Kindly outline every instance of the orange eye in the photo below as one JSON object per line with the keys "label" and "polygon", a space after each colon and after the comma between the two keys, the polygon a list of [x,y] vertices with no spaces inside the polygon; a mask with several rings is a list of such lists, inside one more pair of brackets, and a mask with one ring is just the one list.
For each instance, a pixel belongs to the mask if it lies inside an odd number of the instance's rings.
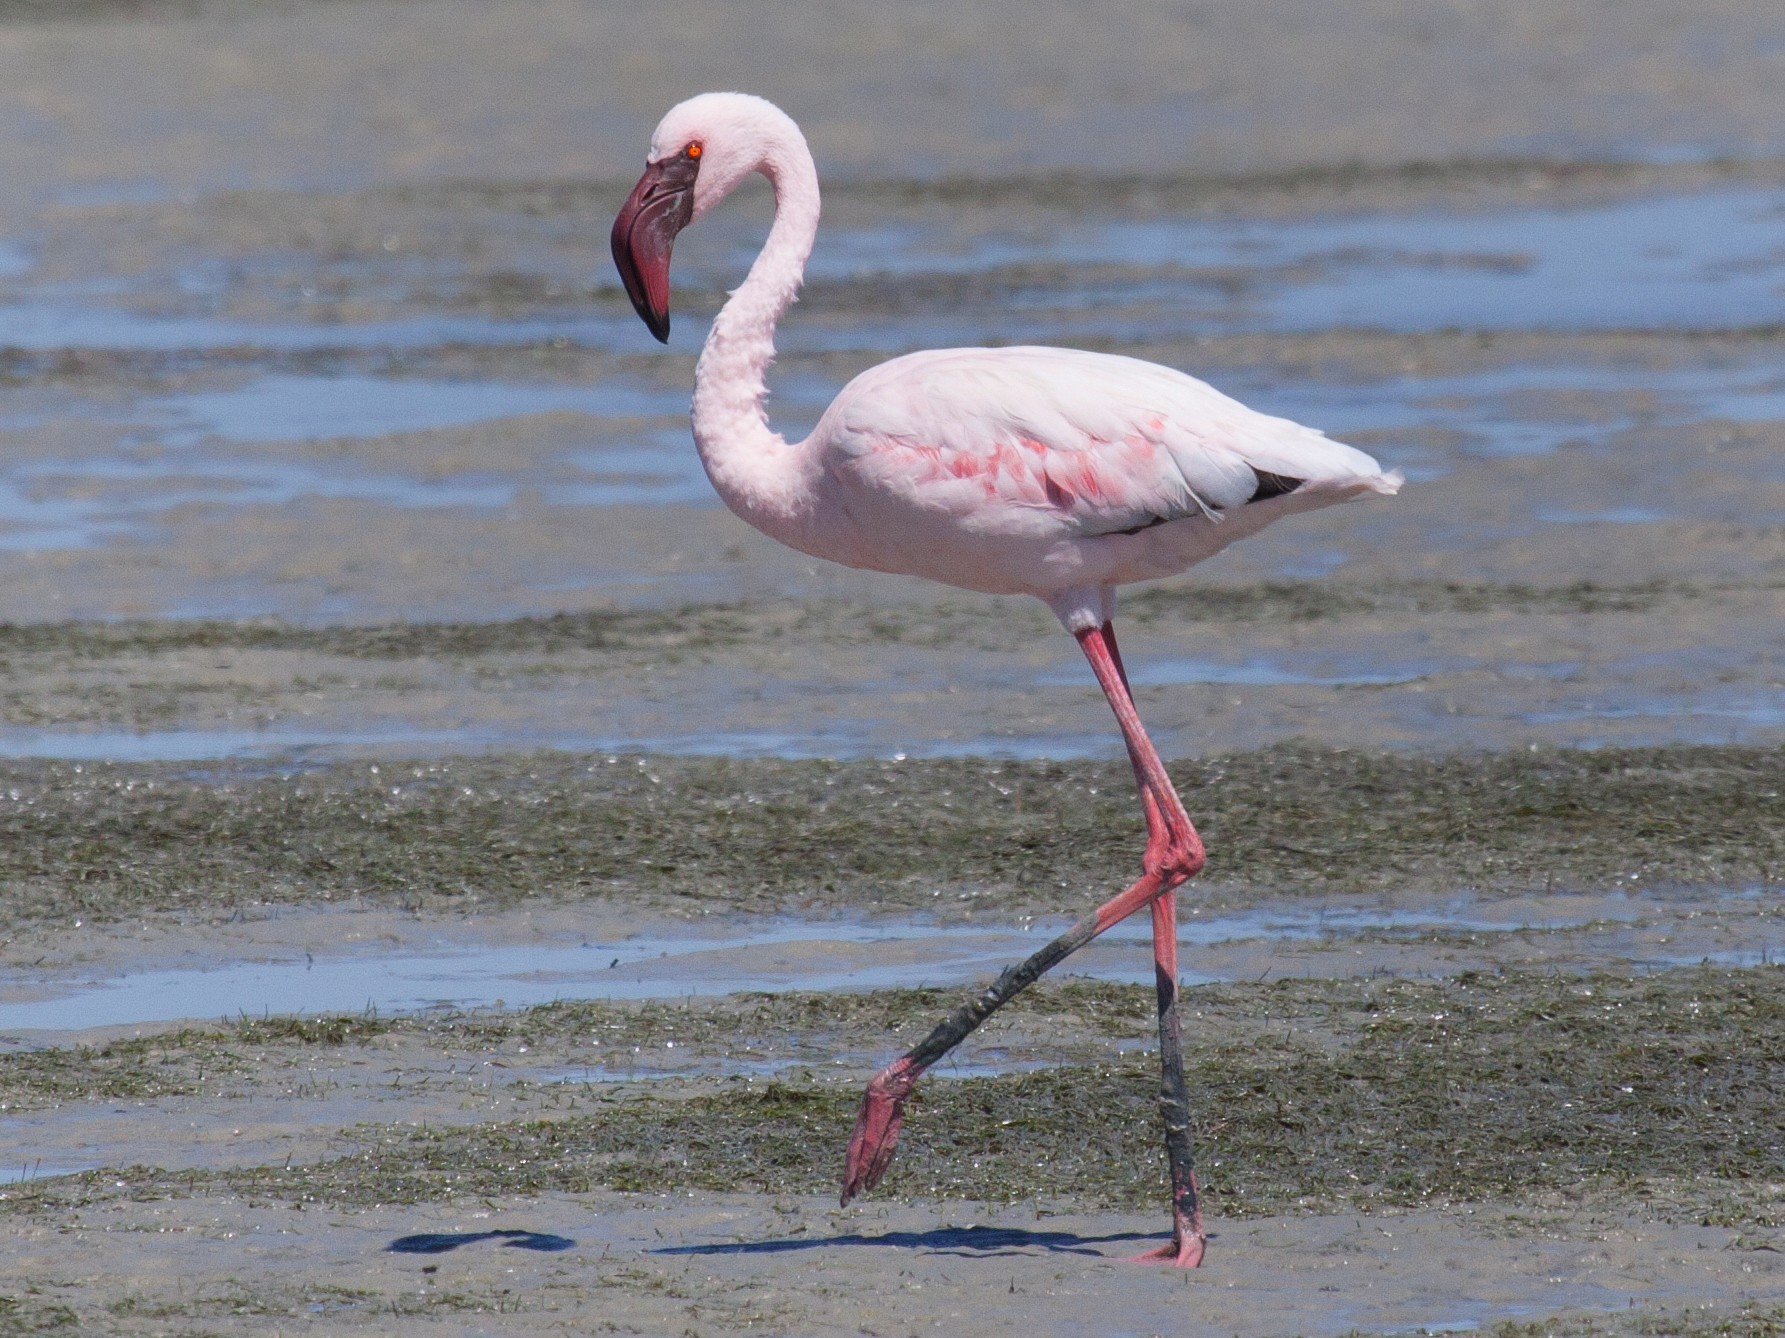
{"label": "orange eye", "polygon": [[698,159],[702,156],[703,148],[699,142],[694,142],[686,146],[684,152],[687,157],[691,159]]}

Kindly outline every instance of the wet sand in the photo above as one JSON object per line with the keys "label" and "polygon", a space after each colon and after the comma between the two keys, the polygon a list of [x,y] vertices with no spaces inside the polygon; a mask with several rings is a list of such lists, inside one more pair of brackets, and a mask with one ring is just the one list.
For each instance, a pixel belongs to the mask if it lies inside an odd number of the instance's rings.
{"label": "wet sand", "polygon": [[831,7],[821,15],[788,0],[749,7],[683,0],[626,13],[574,0],[537,0],[495,8],[469,0],[319,4],[296,0],[87,0],[56,6],[9,3],[9,18],[73,11],[89,21],[8,26],[0,81],[21,133],[8,138],[0,165],[27,200],[127,180],[176,193],[271,185],[308,189],[394,177],[616,177],[631,170],[662,103],[704,88],[747,85],[788,105],[811,131],[823,161],[842,174],[888,177],[1030,173],[1052,169],[1164,175],[1180,165],[1223,170],[1529,154],[1582,158],[1768,155],[1782,150],[1775,100],[1783,55],[1767,12],[1727,0],[1627,4],[1572,0],[1426,15],[1386,1],[1315,10],[1291,1],[1185,9],[1121,2],[1093,24],[1067,3]]}
{"label": "wet sand", "polygon": [[[835,597],[696,606],[662,613],[469,625],[409,624],[335,634],[272,624],[32,628],[17,635],[0,671],[0,740],[13,755],[144,760],[292,754],[418,757],[521,749],[826,757],[1105,757],[1114,752],[1105,706],[1072,646],[1038,605],[945,596],[914,604],[871,604]],[[1778,742],[1785,734],[1777,693],[1781,591],[1761,544],[1729,547],[1729,565],[1761,563],[1759,578],[1677,577],[1638,567],[1631,583],[1265,581],[1218,587],[1184,585],[1131,598],[1127,632],[1148,724],[1166,755],[1210,755],[1296,740],[1337,747],[1442,749]]]}
{"label": "wet sand", "polygon": [[[1121,1257],[1148,1244],[1128,1216],[1019,1208],[959,1215],[900,1204],[841,1214],[822,1198],[719,1195],[694,1204],[672,1198],[595,1194],[415,1212],[372,1210],[346,1218],[245,1204],[222,1211],[204,1200],[85,1213],[58,1232],[14,1228],[7,1253],[39,1289],[17,1313],[53,1318],[66,1297],[103,1299],[123,1330],[186,1324],[211,1332],[376,1330],[390,1335],[589,1332],[973,1332],[988,1311],[1025,1314],[1024,1326],[1043,1334],[1183,1332],[1186,1324],[1244,1335],[1404,1332],[1411,1326],[1473,1327],[1489,1316],[1556,1313],[1551,1331],[1713,1333],[1719,1323],[1758,1333],[1777,1318],[1778,1263],[1724,1227],[1669,1226],[1570,1208],[1538,1216],[1481,1206],[1465,1217],[1431,1212],[1381,1219],[1287,1217],[1250,1221],[1219,1232],[1222,1270],[1176,1275],[1124,1266]],[[569,1233],[574,1249],[548,1254],[482,1240],[440,1257],[380,1253],[390,1241],[419,1230],[466,1236],[498,1230]],[[194,1247],[178,1288],[165,1274],[166,1250],[182,1242]],[[1758,1298],[1698,1311],[1706,1292]]]}

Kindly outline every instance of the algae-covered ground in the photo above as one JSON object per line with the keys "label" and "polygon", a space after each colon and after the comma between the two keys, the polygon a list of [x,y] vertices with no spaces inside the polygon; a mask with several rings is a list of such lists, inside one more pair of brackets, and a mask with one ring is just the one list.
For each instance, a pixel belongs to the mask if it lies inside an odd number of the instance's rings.
{"label": "algae-covered ground", "polygon": [[[943,1068],[922,1087],[884,1188],[845,1212],[829,1206],[861,1082],[962,997],[957,989],[758,993],[639,1002],[566,1001],[523,1010],[282,1016],[23,1037],[0,1055],[0,1106],[26,1135],[8,1150],[22,1174],[0,1192],[10,1332],[210,1333],[299,1321],[310,1331],[434,1332],[453,1315],[514,1315],[515,1332],[578,1331],[596,1313],[612,1332],[832,1331],[854,1310],[938,1328],[988,1286],[1055,1297],[1064,1333],[1119,1297],[1143,1319],[1188,1303],[1241,1331],[1385,1332],[1399,1315],[1509,1314],[1496,1289],[1526,1289],[1565,1319],[1529,1333],[1765,1333],[1776,1320],[1785,1169],[1785,981],[1763,947],[1744,967],[1616,962],[1582,940],[1547,965],[1521,964],[1531,929],[1409,930],[1434,953],[1424,976],[1357,974],[1347,955],[1377,931],[1335,929],[1294,978],[1198,984],[1186,992],[1187,1052],[1213,1255],[1190,1284],[1106,1260],[1147,1240],[1162,1193],[1149,988],[1065,978],[1040,985],[976,1035],[968,1070]],[[1119,765],[972,760],[839,763],[536,755],[278,767],[18,763],[7,769],[11,960],[21,977],[78,939],[87,971],[116,972],[157,925],[191,940],[341,905],[391,906],[419,924],[541,913],[711,916],[715,910],[994,917],[1075,909],[1132,862],[1140,839]],[[1187,802],[1226,861],[1206,905],[1386,897],[1439,907],[1513,888],[1638,897],[1652,922],[1740,925],[1747,944],[1769,944],[1779,752],[1728,746],[1426,757],[1283,748],[1177,764]],[[1337,1270],[1355,1267],[1389,1290],[1323,1313]],[[1219,1294],[1239,1283],[1274,1295],[1264,1326]],[[389,1253],[394,1240],[444,1232],[440,1255]],[[845,1257],[857,1287],[839,1289],[817,1252]]]}
{"label": "algae-covered ground", "polygon": [[[212,918],[255,906],[356,900],[440,913],[513,907],[533,900],[682,913],[955,911],[964,894],[1005,916],[1082,912],[1132,868],[1143,832],[1126,763],[990,760],[794,761],[543,754],[297,767],[13,762],[0,795],[0,876],[8,881],[4,924],[18,932],[167,911]],[[1629,888],[1644,884],[1770,889],[1785,869],[1785,750],[1708,745],[1409,757],[1293,746],[1179,762],[1174,776],[1212,852],[1199,902],[1221,906],[1277,895]]]}
{"label": "algae-covered ground", "polygon": [[[1224,1220],[1292,1213],[1377,1212],[1467,1201],[1536,1208],[1564,1202],[1635,1203],[1659,1218],[1767,1230],[1783,1225],[1778,1197],[1785,1172],[1784,979],[1771,967],[1746,971],[1683,969],[1640,978],[1470,973],[1449,981],[1304,981],[1198,988],[1187,997],[1201,1160],[1210,1212]],[[4,1199],[9,1215],[37,1215],[103,1203],[218,1194],[322,1208],[424,1203],[487,1195],[752,1189],[765,1194],[820,1195],[832,1188],[859,1092],[856,1082],[820,1081],[808,1069],[792,1080],[686,1079],[661,1096],[643,1084],[547,1089],[535,1118],[443,1127],[367,1123],[343,1132],[347,1154],[303,1166],[105,1169],[14,1186]],[[919,992],[843,998],[785,996],[643,1010],[565,1003],[505,1017],[381,1022],[351,1019],[259,1023],[3,1057],[0,1084],[11,1106],[227,1091],[239,1102],[272,1096],[331,1047],[398,1048],[417,1034],[442,1058],[528,1055],[527,1066],[574,1065],[613,1046],[665,1044],[719,1051],[741,1036],[772,1036],[789,1051],[822,1044],[859,1052],[915,1036],[948,999]],[[1094,1208],[1144,1209],[1164,1191],[1153,1123],[1158,1080],[1151,1060],[932,1082],[918,1102],[886,1192],[895,1197],[1010,1203],[1036,1198]],[[1142,989],[1067,985],[1026,1000],[1020,1021],[1068,1036],[1144,1040],[1151,1021]]]}
{"label": "algae-covered ground", "polygon": [[[700,1052],[879,1053],[916,1035],[948,998],[908,992],[851,996],[778,996],[641,1007],[562,1004],[515,1014],[403,1019],[267,1020],[5,1056],[0,1085],[11,1108],[78,1110],[119,1105],[254,1126],[327,1086],[361,1089],[360,1121],[331,1134],[325,1155],[243,1165],[218,1146],[175,1169],[136,1164],[22,1181],[2,1192],[16,1332],[67,1322],[84,1332],[165,1333],[155,1323],[274,1316],[352,1327],[514,1307],[542,1333],[592,1307],[620,1332],[649,1332],[704,1305],[706,1327],[834,1325],[850,1303],[878,1310],[910,1279],[932,1278],[947,1301],[993,1266],[1013,1290],[1056,1289],[1081,1316],[1088,1291],[1141,1289],[1139,1308],[1184,1302],[1177,1283],[1087,1262],[1144,1236],[1164,1182],[1153,1133],[1156,1075],[1142,1056],[927,1084],[885,1189],[863,1208],[826,1209],[860,1083],[816,1062],[775,1077],[583,1084],[544,1073],[596,1062],[614,1047],[678,1045]],[[1543,1243],[1550,1304],[1602,1304],[1606,1266],[1644,1310],[1529,1332],[1765,1333],[1776,1317],[1784,989],[1775,969],[1681,969],[1642,976],[1506,973],[1430,981],[1298,981],[1193,988],[1187,996],[1199,1153],[1218,1255],[1195,1281],[1197,1296],[1293,1268],[1309,1303],[1346,1267],[1394,1268],[1385,1285],[1415,1292],[1444,1277],[1470,1295],[1532,1242]],[[1141,1042],[1151,1027],[1148,991],[1072,984],[1039,989],[998,1024],[1034,1043]],[[821,1249],[863,1259],[861,1292],[707,1263],[763,1264]],[[474,1232],[558,1234],[575,1244],[487,1274]],[[429,1229],[466,1236],[465,1252],[408,1265],[377,1247]],[[1755,1300],[1687,1320],[1668,1308],[1728,1274]],[[196,1270],[183,1289],[154,1274],[142,1248],[157,1240]],[[136,1240],[115,1276],[83,1273],[101,1242]],[[1458,1251],[1487,1258],[1463,1270]]]}

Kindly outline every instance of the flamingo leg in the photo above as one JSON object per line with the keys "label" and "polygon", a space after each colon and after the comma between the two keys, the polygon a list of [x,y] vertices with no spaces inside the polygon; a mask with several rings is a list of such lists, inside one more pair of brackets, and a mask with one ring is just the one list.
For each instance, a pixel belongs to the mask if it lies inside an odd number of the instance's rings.
{"label": "flamingo leg", "polygon": [[[1163,1262],[1179,1267],[1198,1267],[1206,1249],[1189,1130],[1189,1093],[1184,1071],[1179,993],[1178,944],[1175,890],[1167,890],[1152,902],[1151,911],[1161,1070],[1160,1104],[1168,1162],[1173,1222],[1173,1241],[1134,1258],[1133,1262]],[[1169,843],[1168,820],[1144,785],[1141,792],[1147,818],[1149,851],[1160,842]],[[1132,695],[1112,623],[1106,623],[1101,631],[1124,692],[1132,704]],[[1139,777],[1143,763],[1130,743],[1130,758]],[[1168,787],[1173,801],[1177,799],[1175,787]]]}
{"label": "flamingo leg", "polygon": [[1188,1097],[1183,1075],[1177,980],[1177,952],[1174,890],[1201,870],[1205,849],[1138,717],[1120,662],[1112,628],[1108,624],[1076,635],[1116,716],[1129,753],[1149,830],[1142,877],[1027,959],[1005,970],[987,989],[938,1024],[922,1042],[871,1079],[849,1144],[841,1200],[844,1204],[879,1183],[896,1149],[905,1104],[920,1076],[1001,1007],[1054,966],[1117,923],[1145,907],[1152,907],[1162,1055],[1162,1099],[1172,1183],[1174,1242],[1142,1258],[1168,1261],[1187,1268],[1201,1263],[1203,1240],[1188,1134]]}

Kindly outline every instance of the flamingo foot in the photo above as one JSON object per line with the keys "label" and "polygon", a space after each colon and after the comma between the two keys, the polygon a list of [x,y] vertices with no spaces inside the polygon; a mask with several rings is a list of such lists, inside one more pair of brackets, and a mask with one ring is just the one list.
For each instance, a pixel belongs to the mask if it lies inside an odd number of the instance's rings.
{"label": "flamingo foot", "polygon": [[856,1196],[872,1189],[880,1182],[894,1154],[902,1125],[904,1105],[923,1070],[907,1055],[881,1071],[869,1082],[848,1148],[840,1203],[845,1207]]}
{"label": "flamingo foot", "polygon": [[1206,1238],[1200,1229],[1186,1230],[1181,1228],[1174,1232],[1174,1241],[1130,1258],[1125,1262],[1165,1264],[1177,1268],[1189,1269],[1200,1267],[1204,1257]]}

